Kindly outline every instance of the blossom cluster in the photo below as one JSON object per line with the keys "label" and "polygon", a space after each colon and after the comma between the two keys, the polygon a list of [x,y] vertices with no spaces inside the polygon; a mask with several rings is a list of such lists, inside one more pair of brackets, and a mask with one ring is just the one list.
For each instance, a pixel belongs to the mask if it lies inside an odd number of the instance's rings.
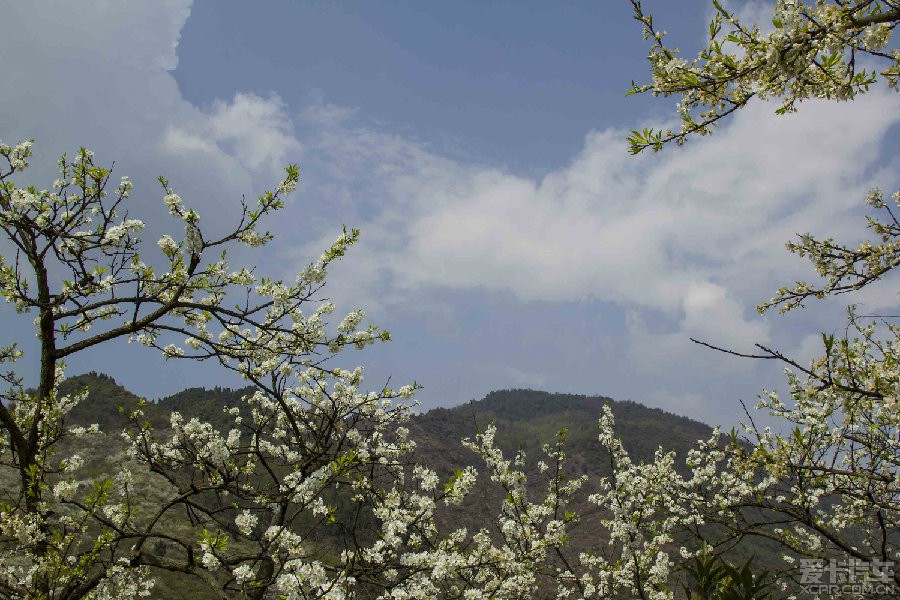
{"label": "blossom cluster", "polygon": [[772,11],[771,28],[761,28],[759,24],[744,21],[723,3],[714,1],[708,43],[693,60],[682,58],[678,49],[665,45],[665,32],[655,28],[652,15],[644,11],[639,0],[632,0],[636,19],[642,23],[644,38],[653,41],[648,57],[651,65],[652,82],[633,86],[631,92],[680,97],[676,110],[682,123],[679,129],[633,131],[629,138],[632,154],[648,148],[659,150],[668,142],[682,143],[691,135],[708,135],[721,119],[741,108],[753,99],[779,101],[778,113],[793,112],[798,103],[811,98],[850,100],[869,89],[880,77],[895,91],[900,81],[900,50],[890,47],[893,31],[900,19],[896,3],[888,0],[854,0],[843,2],[777,0]]}

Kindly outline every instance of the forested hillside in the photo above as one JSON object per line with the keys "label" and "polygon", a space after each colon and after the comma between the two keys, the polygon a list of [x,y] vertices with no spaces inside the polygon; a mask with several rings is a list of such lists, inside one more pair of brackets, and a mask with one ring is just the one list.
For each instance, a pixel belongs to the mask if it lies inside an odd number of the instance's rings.
{"label": "forested hillside", "polygon": [[[650,460],[657,449],[674,450],[682,456],[701,439],[708,438],[712,430],[708,425],[632,401],[617,401],[606,397],[551,393],[524,389],[493,391],[480,400],[475,400],[450,408],[438,408],[413,416],[410,425],[418,457],[443,474],[473,462],[475,457],[459,443],[463,438],[472,438],[492,422],[497,424],[499,445],[508,455],[522,450],[530,467],[541,458],[543,444],[554,442],[558,432],[565,428],[571,468],[575,474],[609,475],[608,457],[597,439],[597,421],[603,405],[610,404],[625,447],[636,460]],[[113,432],[125,426],[127,419],[124,415],[138,405],[139,397],[117,383],[111,376],[93,372],[68,378],[60,387],[64,394],[88,387],[90,396],[70,413],[71,424],[85,426],[98,423],[101,430]],[[212,389],[189,388],[170,396],[146,403],[144,411],[156,427],[167,428],[169,414],[175,410],[187,419],[195,417],[221,428],[230,426],[231,420],[224,415],[224,409],[240,406],[241,397],[252,392],[252,388],[234,389],[218,387]]]}
{"label": "forested hillside", "polygon": [[[588,494],[596,490],[599,478],[611,474],[610,458],[599,442],[597,422],[603,406],[611,405],[624,446],[638,460],[651,460],[657,448],[676,451],[682,457],[698,440],[708,438],[713,430],[705,424],[630,401],[617,401],[601,396],[586,396],[515,389],[491,392],[483,399],[470,401],[452,408],[438,408],[413,416],[408,425],[416,448],[409,461],[429,465],[443,480],[468,464],[483,469],[477,456],[462,445],[461,439],[473,437],[491,423],[496,424],[498,445],[509,458],[523,451],[531,489],[536,495],[548,479],[539,472],[537,465],[544,456],[543,445],[554,443],[558,432],[566,429],[567,471],[569,477],[587,475],[587,483],[571,508],[582,517],[581,525],[573,530],[569,552],[575,554],[599,547],[607,541],[598,520],[603,517],[596,506],[587,501]],[[138,397],[104,374],[90,373],[69,378],[60,386],[64,393],[89,388],[88,397],[69,415],[73,426],[87,426],[96,423],[111,434],[95,441],[96,462],[109,462],[124,451],[125,445],[115,432],[126,424],[122,409],[127,413],[138,405]],[[223,410],[238,406],[241,397],[252,392],[252,388],[232,389],[218,387],[213,389],[190,388],[168,397],[148,402],[143,411],[156,428],[165,431],[168,427],[168,415],[175,410],[186,419],[196,417],[226,431],[233,423]],[[442,507],[437,523],[448,528],[464,525],[471,531],[498,526],[494,517],[506,496],[500,487],[482,479],[460,507]],[[319,539],[323,548],[339,542],[340,522],[331,531],[332,538]],[[182,584],[170,581],[158,588],[158,592],[173,593]],[[352,507],[343,505],[337,514],[352,515]]]}

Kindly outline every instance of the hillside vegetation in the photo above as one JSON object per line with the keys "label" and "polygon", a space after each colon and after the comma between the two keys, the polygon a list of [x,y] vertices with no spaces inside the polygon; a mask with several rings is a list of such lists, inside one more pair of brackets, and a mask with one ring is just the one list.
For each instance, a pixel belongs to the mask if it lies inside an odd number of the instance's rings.
{"label": "hillside vegetation", "polygon": [[[496,424],[498,444],[510,458],[522,451],[530,482],[536,494],[546,481],[536,465],[543,457],[542,445],[554,442],[559,431],[566,429],[567,469],[569,477],[587,475],[587,483],[572,509],[582,516],[582,524],[573,531],[569,552],[590,551],[607,542],[597,520],[604,516],[586,497],[596,489],[598,479],[611,474],[610,457],[597,439],[597,420],[603,406],[608,403],[612,408],[624,445],[636,460],[651,460],[656,449],[675,450],[681,457],[699,440],[708,438],[713,430],[705,424],[631,401],[616,401],[606,397],[559,394],[523,389],[490,392],[485,398],[468,402],[452,408],[438,408],[413,416],[408,426],[417,445],[410,462],[430,465],[443,479],[469,464],[480,468],[477,457],[462,445],[462,438],[472,438],[492,422]],[[107,375],[93,372],[68,378],[60,387],[63,394],[89,388],[89,396],[68,415],[72,426],[89,426],[96,422],[106,434],[93,439],[91,449],[85,449],[87,463],[100,472],[123,468],[127,464],[139,478],[139,467],[124,458],[125,444],[116,432],[127,425],[126,415],[137,406],[140,398]],[[146,404],[143,412],[158,430],[166,432],[170,413],[177,410],[185,419],[196,417],[224,430],[233,423],[223,410],[241,405],[241,398],[251,392],[253,388],[233,389],[217,387],[212,389],[191,388]],[[494,527],[493,518],[503,501],[504,493],[488,481],[480,481],[467,500],[459,507],[444,508],[438,522],[447,527],[464,525],[471,531]],[[160,596],[187,593],[188,581],[180,582],[166,573],[153,594]],[[334,538],[317,540],[323,549],[340,544],[340,523],[331,533]],[[352,506],[345,506],[341,512],[352,515]],[[148,502],[153,498],[152,485],[148,485]]]}
{"label": "hillside vegetation", "polygon": [[[657,449],[673,450],[682,456],[701,439],[708,439],[713,428],[703,423],[631,401],[617,401],[607,397],[553,393],[524,389],[493,391],[480,400],[475,400],[450,408],[438,408],[413,416],[409,426],[416,444],[417,457],[443,474],[472,463],[475,457],[459,443],[464,438],[472,438],[492,422],[497,425],[499,446],[509,455],[523,451],[528,466],[534,466],[541,457],[543,444],[554,442],[558,431],[567,430],[566,445],[573,474],[586,474],[592,477],[609,475],[608,457],[597,438],[597,420],[603,405],[610,404],[616,420],[616,426],[625,447],[636,461],[651,460]],[[140,398],[119,384],[109,375],[93,372],[68,378],[60,387],[62,394],[89,388],[89,396],[68,415],[73,426],[86,426],[97,423],[102,431],[114,433],[127,425],[126,414],[137,407]],[[190,388],[146,404],[144,412],[157,428],[167,429],[169,413],[176,411],[187,419],[196,417],[221,429],[230,427],[232,421],[224,413],[224,409],[241,406],[241,397],[253,392],[252,388],[235,389],[216,387],[212,389]]]}

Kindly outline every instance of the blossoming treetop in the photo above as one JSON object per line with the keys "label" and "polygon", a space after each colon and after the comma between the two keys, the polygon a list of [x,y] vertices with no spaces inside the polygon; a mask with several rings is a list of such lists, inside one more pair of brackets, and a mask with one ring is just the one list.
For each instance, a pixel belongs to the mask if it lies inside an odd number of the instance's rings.
{"label": "blossoming treetop", "polygon": [[678,49],[666,46],[665,32],[655,29],[652,15],[643,11],[640,0],[632,0],[636,19],[642,23],[644,38],[653,42],[648,58],[651,64],[652,82],[645,84],[634,84],[630,92],[679,97],[677,108],[681,121],[680,129],[633,131],[629,139],[631,153],[637,153],[647,148],[659,150],[668,142],[682,143],[691,135],[706,135],[723,118],[745,106],[755,98],[761,100],[772,99],[779,103],[778,113],[795,111],[799,102],[809,98],[849,100],[866,91],[881,77],[889,87],[896,90],[900,76],[900,50],[888,48],[893,31],[900,19],[900,6],[895,0],[872,0],[826,1],[777,0],[772,14],[771,25],[743,22],[740,17],[717,0],[713,0],[714,16],[709,25],[709,41],[693,60],[683,59]]}
{"label": "blossoming treetop", "polygon": [[[13,179],[28,166],[32,143],[0,145],[0,225],[15,253],[0,256],[0,294],[21,314],[33,314],[40,350],[34,363],[39,385],[32,391],[12,368],[2,376],[8,386],[0,394],[0,468],[19,482],[0,502],[0,598],[127,598],[148,595],[158,574],[168,572],[189,578],[215,598],[345,598],[363,593],[396,598],[436,597],[443,589],[452,596],[519,598],[534,586],[541,559],[565,536],[564,496],[533,504],[514,487],[522,478],[494,447],[489,432],[472,445],[488,459],[488,472],[510,490],[500,514],[501,536],[461,529],[439,534],[433,517],[437,504],[459,504],[475,481],[475,468],[464,469],[442,486],[434,472],[404,459],[411,446],[404,423],[417,385],[364,392],[361,367],[349,370],[334,361],[346,348],[361,348],[390,336],[375,326],[363,326],[363,311],[350,311],[334,329],[326,325],[334,304],[319,298],[328,266],[346,253],[359,232],[343,230],[333,245],[289,283],[262,278],[247,268],[231,268],[226,250],[236,244],[260,246],[272,237],[258,228],[298,183],[298,168],[289,166],[284,181],[243,210],[237,226],[224,236],[210,239],[201,228],[201,218],[161,179],[164,201],[184,232],[159,238],[160,255],[145,262],[140,254],[142,222],[129,217],[124,207],[132,187],[126,177],[110,192],[110,171],[95,164],[92,152],[81,149],[73,160],[60,159],[60,177],[49,190],[18,187]],[[79,448],[90,448],[91,437],[123,434],[67,425],[66,415],[90,390],[69,396],[58,393],[65,357],[121,338],[137,341],[173,359],[212,359],[245,377],[256,390],[227,414],[231,425],[227,432],[173,412],[168,431],[156,432],[139,408],[130,414],[126,454],[115,471],[87,473]],[[14,342],[0,349],[0,361],[9,364],[27,358]],[[326,547],[316,541],[326,529],[336,534],[341,547]]]}

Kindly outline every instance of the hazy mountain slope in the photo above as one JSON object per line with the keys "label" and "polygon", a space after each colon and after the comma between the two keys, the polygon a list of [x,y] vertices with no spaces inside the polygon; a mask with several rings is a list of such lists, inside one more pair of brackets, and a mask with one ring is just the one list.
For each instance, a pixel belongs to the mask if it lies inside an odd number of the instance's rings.
{"label": "hazy mountain slope", "polygon": [[[241,400],[244,396],[253,394],[254,388],[250,387],[238,389],[217,387],[213,389],[197,388],[189,388],[170,396],[160,399],[156,405],[157,410],[166,416],[175,410],[187,418],[197,417],[201,420],[209,422],[218,429],[223,430],[230,429],[233,425],[233,417],[225,414],[223,409],[241,406]],[[249,411],[244,411],[244,417],[249,416]]]}
{"label": "hazy mountain slope", "polygon": [[[88,396],[71,411],[67,418],[72,424],[87,426],[95,423],[100,426],[101,431],[114,432],[126,426],[130,412],[137,407],[140,398],[119,384],[110,376],[93,372],[66,378],[59,386],[60,394],[66,395],[88,390]],[[157,416],[151,405],[148,409],[148,416]]]}
{"label": "hazy mountain slope", "polygon": [[[629,401],[617,401],[597,396],[592,397],[525,390],[506,390],[489,393],[483,400],[469,402],[452,408],[439,408],[413,417],[408,426],[417,448],[410,460],[433,467],[444,478],[457,468],[473,464],[482,474],[485,470],[476,455],[462,446],[461,438],[473,438],[491,422],[496,422],[498,444],[510,458],[520,449],[527,454],[526,466],[533,495],[541,494],[546,478],[537,470],[536,463],[543,458],[542,444],[554,442],[557,431],[567,429],[568,475],[588,475],[588,482],[570,509],[583,517],[581,523],[572,530],[570,550],[572,554],[606,547],[606,536],[599,522],[603,515],[600,509],[587,501],[588,494],[595,490],[600,477],[610,474],[609,457],[598,441],[597,421],[605,404],[609,403],[616,419],[616,428],[625,446],[636,460],[650,459],[658,447],[676,450],[681,458],[700,439],[708,438],[713,430],[705,424]],[[119,407],[128,411],[136,405],[139,399],[108,376],[92,373],[70,378],[62,386],[65,391],[89,387],[89,396],[69,417],[74,424],[100,423],[109,434],[96,441],[104,449],[94,448],[106,461],[123,450],[125,446],[115,432],[126,423]],[[239,405],[241,397],[253,390],[191,388],[155,402],[146,403],[145,413],[163,434],[168,424],[167,415],[175,409],[186,418],[196,417],[206,420],[223,429],[230,428],[229,419],[221,409]],[[438,522],[447,528],[465,527],[472,533],[484,527],[496,532],[496,518],[506,493],[495,484],[482,480],[461,508],[441,509]],[[171,583],[178,590],[181,585],[167,579],[165,587]]]}
{"label": "hazy mountain slope", "polygon": [[[555,442],[557,431],[567,429],[567,474],[571,477],[587,475],[588,480],[582,492],[577,495],[571,509],[582,517],[581,524],[572,530],[570,551],[577,557],[578,552],[605,547],[608,540],[599,522],[603,515],[597,506],[587,501],[587,496],[597,490],[598,479],[611,473],[609,456],[598,441],[598,421],[604,404],[610,404],[616,420],[616,428],[626,448],[636,460],[651,459],[658,447],[676,451],[681,458],[700,440],[710,437],[713,428],[699,422],[629,401],[615,401],[605,397],[558,394],[529,390],[505,390],[490,393],[483,399],[447,409],[435,409],[414,418],[410,424],[411,436],[416,442],[415,461],[432,467],[444,476],[465,465],[473,464],[482,472],[483,468],[474,453],[461,446],[460,438],[473,438],[491,422],[497,423],[497,443],[509,458],[519,449],[526,453],[526,467],[532,494],[539,498],[547,479],[537,469],[537,461],[544,458],[542,445]],[[486,526],[491,529],[506,494],[496,486],[482,480],[461,509],[447,512],[443,523],[448,526],[466,526],[471,531]]]}
{"label": "hazy mountain slope", "polygon": [[[627,450],[638,460],[649,460],[658,447],[677,451],[681,457],[700,439],[708,438],[712,430],[705,424],[630,401],[616,401],[602,396],[586,396],[517,389],[491,392],[482,400],[469,402],[452,408],[438,408],[413,417],[409,426],[417,445],[416,458],[445,474],[461,466],[472,464],[475,455],[462,447],[460,439],[473,437],[493,421],[498,427],[497,439],[501,449],[511,454],[521,449],[527,456],[527,465],[532,466],[542,458],[542,444],[553,442],[559,429],[567,429],[567,445],[573,474],[608,475],[608,459],[597,439],[597,422],[603,406],[610,403],[616,422],[616,428]],[[118,384],[108,375],[89,373],[69,378],[61,386],[62,393],[69,393],[88,388],[88,397],[69,414],[72,424],[88,425],[98,423],[102,430],[113,432],[126,424],[126,414],[137,406],[139,397]],[[222,428],[229,428],[229,418],[223,414],[223,408],[239,406],[242,397],[252,392],[252,388],[234,389],[218,388],[190,388],[146,405],[144,411],[154,424],[164,428],[172,411],[178,411],[186,418],[198,417]]]}
{"label": "hazy mountain slope", "polygon": [[422,456],[435,459],[428,464],[448,465],[458,461],[471,462],[471,455],[458,443],[461,438],[474,437],[477,431],[495,421],[498,430],[497,439],[504,451],[512,453],[520,449],[526,453],[528,466],[542,458],[542,444],[553,442],[559,429],[567,428],[567,445],[575,473],[609,474],[608,459],[598,440],[598,421],[604,404],[610,404],[616,420],[616,427],[625,447],[635,459],[650,459],[658,447],[676,451],[682,456],[701,439],[710,437],[712,429],[705,424],[630,401],[616,401],[603,397],[552,393],[521,389],[492,392],[483,399],[448,409],[440,408],[415,417],[410,427],[419,447],[418,451]]}

